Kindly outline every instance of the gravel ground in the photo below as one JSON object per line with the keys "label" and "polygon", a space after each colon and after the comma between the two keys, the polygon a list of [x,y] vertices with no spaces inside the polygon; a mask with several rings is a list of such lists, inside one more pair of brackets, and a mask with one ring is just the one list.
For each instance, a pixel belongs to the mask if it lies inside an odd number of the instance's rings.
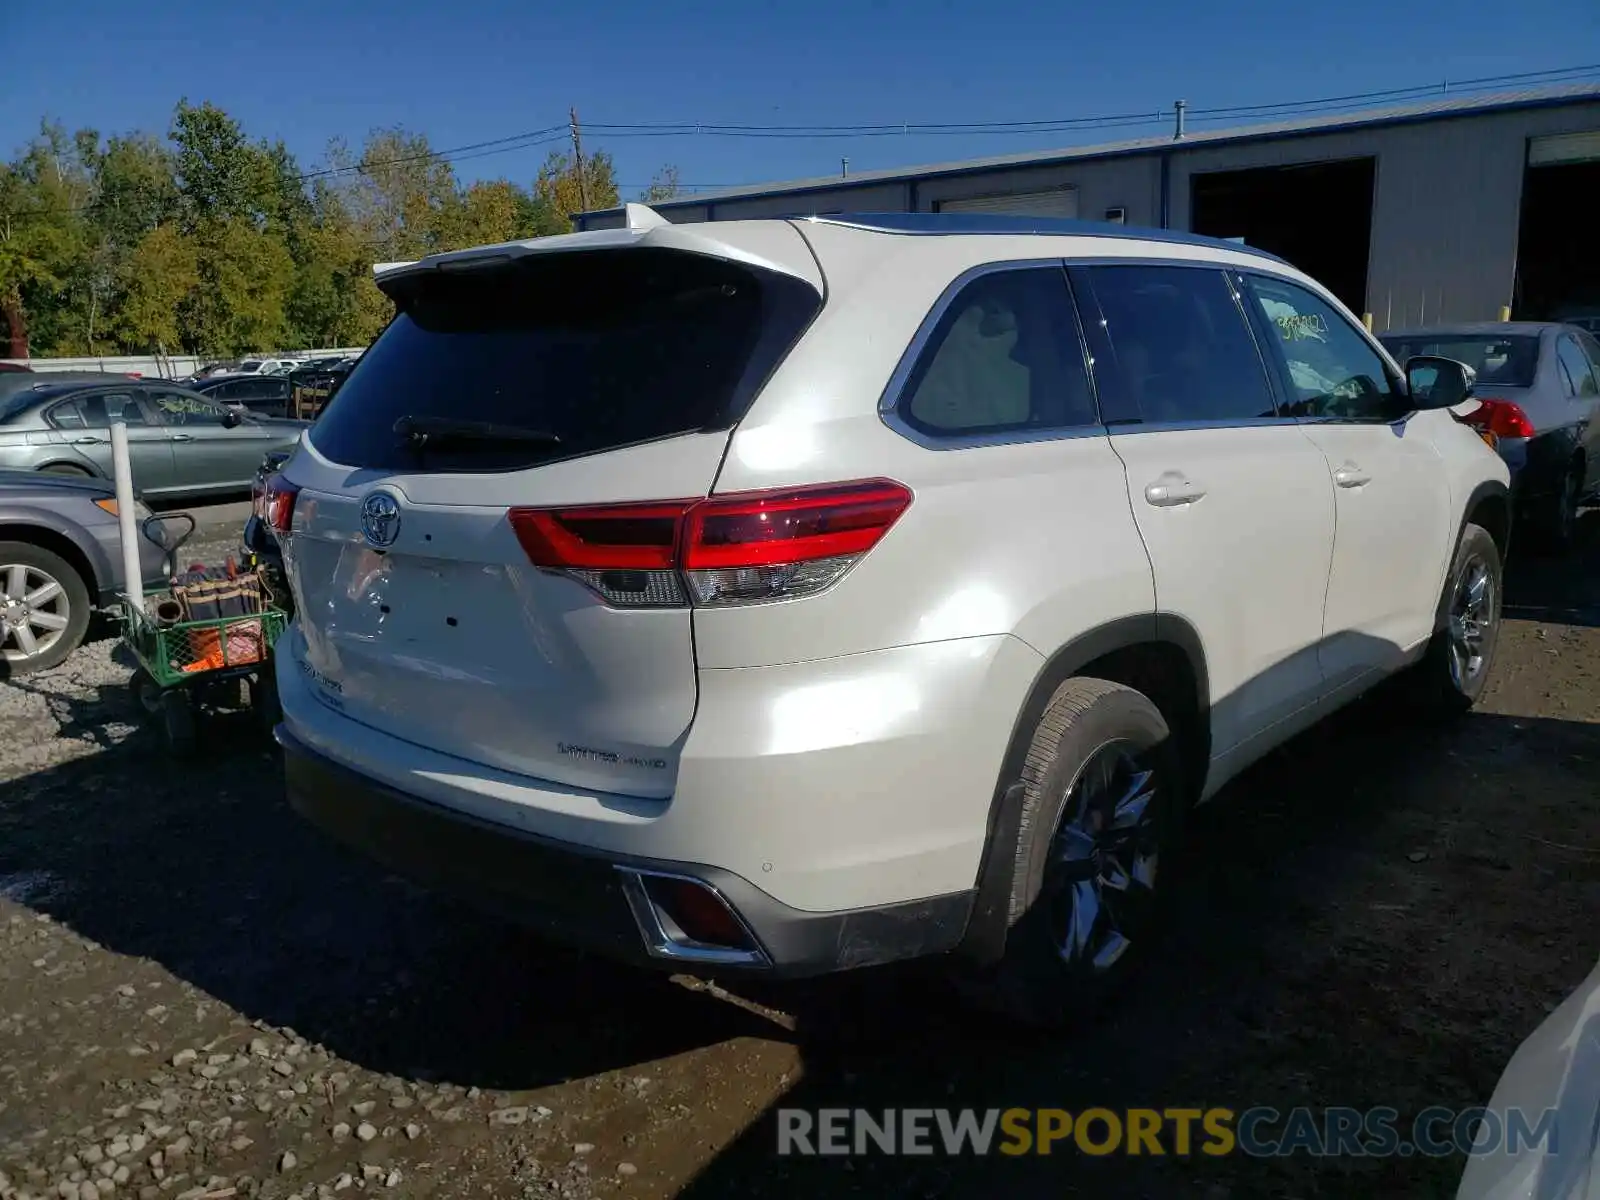
{"label": "gravel ground", "polygon": [[[1449,1196],[1459,1161],[1097,1159],[776,1161],[773,1106],[989,1106],[1390,1104],[1403,1110],[1484,1102],[1513,1048],[1594,965],[1600,940],[1600,513],[1589,516],[1585,553],[1566,564],[1514,563],[1505,635],[1492,689],[1478,711],[1446,730],[1419,730],[1383,695],[1338,717],[1254,768],[1193,822],[1169,947],[1123,1004],[1058,1041],[1018,1038],[947,1002],[919,968],[736,994],[695,981],[637,974],[541,945],[520,932],[430,897],[332,848],[285,808],[274,752],[247,718],[218,721],[199,763],[169,763],[125,691],[130,666],[109,627],[60,669],[0,688],[0,1198],[317,1198],[364,1191],[404,1197],[777,1196]],[[215,539],[183,554],[213,561],[228,545]]]}

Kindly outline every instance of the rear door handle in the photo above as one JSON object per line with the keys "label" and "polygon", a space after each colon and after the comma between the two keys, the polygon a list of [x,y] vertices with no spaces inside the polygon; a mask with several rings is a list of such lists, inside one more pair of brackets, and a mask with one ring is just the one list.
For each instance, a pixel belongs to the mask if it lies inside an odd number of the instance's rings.
{"label": "rear door handle", "polygon": [[183,434],[174,434],[170,436],[169,440],[175,442],[191,442],[196,439],[191,435]]}
{"label": "rear door handle", "polygon": [[75,439],[73,444],[80,445],[96,445],[104,443],[102,438],[91,436],[86,436]]}
{"label": "rear door handle", "polygon": [[1174,507],[1193,503],[1204,497],[1205,491],[1181,473],[1169,471],[1164,473],[1156,480],[1147,485],[1144,490],[1145,500],[1154,507]]}
{"label": "rear door handle", "polygon": [[1347,462],[1334,471],[1334,478],[1337,485],[1343,488],[1358,488],[1370,482],[1370,475],[1362,470],[1357,464]]}

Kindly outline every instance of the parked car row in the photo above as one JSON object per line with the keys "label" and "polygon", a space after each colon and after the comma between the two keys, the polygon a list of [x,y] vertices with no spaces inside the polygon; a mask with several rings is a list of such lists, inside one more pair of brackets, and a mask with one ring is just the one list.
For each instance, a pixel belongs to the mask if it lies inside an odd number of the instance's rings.
{"label": "parked car row", "polygon": [[265,453],[294,445],[306,423],[237,413],[200,393],[160,381],[140,381],[103,375],[41,373],[6,377],[0,385],[0,468],[112,479],[110,427],[116,420],[127,424],[134,485],[141,495],[151,498],[193,498],[246,491]]}

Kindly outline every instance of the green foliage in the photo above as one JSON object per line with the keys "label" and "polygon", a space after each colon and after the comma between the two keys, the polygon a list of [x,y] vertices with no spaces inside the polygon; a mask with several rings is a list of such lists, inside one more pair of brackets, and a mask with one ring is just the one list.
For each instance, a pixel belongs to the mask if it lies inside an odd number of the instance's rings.
{"label": "green foliage", "polygon": [[[620,204],[611,158],[603,151],[587,154],[581,176],[571,155],[553,152],[529,187],[503,179],[463,186],[422,135],[398,128],[373,131],[357,153],[337,140],[328,147],[327,168],[307,173],[283,144],[254,140],[222,108],[179,101],[166,140],[137,131],[108,137],[43,121],[38,135],[0,166],[0,355],[183,352],[233,356],[276,349],[365,344],[382,329],[393,309],[372,281],[371,265],[462,247],[570,232],[572,213]],[[677,171],[668,166],[645,194],[657,201],[678,194]]]}
{"label": "green foliage", "polygon": [[679,180],[679,172],[677,166],[667,165],[660,169],[640,195],[640,202],[648,205],[675,199],[684,192]]}

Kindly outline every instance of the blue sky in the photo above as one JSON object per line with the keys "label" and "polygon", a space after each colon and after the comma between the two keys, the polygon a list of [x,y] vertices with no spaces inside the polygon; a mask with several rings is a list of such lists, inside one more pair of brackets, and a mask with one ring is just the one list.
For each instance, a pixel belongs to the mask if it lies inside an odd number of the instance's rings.
{"label": "blue sky", "polygon": [[[0,2],[0,150],[7,155],[31,135],[41,114],[108,133],[138,128],[164,133],[176,99],[211,100],[238,117],[252,136],[284,139],[308,169],[317,165],[331,136],[358,143],[373,127],[404,125],[445,149],[563,123],[574,104],[585,124],[687,122],[781,125],[996,122],[1155,112],[1182,98],[1194,109],[1296,100],[1600,62],[1600,5],[1593,0],[1272,2],[1241,0],[1210,6],[1190,0],[1084,3],[812,0],[805,4],[608,0],[589,5],[420,0],[291,0],[271,6],[203,0],[81,0],[29,4]],[[922,135],[858,138],[621,137],[592,130],[586,142],[612,152],[627,195],[669,161],[691,185],[727,185],[836,173],[846,155],[853,171],[1142,136],[1167,126],[1078,133]],[[531,179],[547,147],[463,159],[456,168],[464,178]]]}

